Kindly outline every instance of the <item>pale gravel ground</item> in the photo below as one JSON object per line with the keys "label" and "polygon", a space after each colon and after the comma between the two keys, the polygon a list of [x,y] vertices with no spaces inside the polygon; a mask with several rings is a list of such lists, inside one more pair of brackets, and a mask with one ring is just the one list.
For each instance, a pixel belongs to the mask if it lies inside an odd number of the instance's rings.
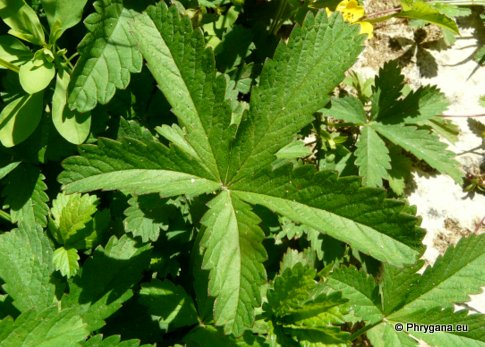
{"label": "pale gravel ground", "polygon": [[[453,182],[449,177],[441,175],[434,177],[425,177],[414,174],[418,188],[408,198],[410,203],[417,206],[419,215],[423,217],[422,226],[428,230],[424,242],[427,247],[424,258],[432,263],[440,253],[434,245],[434,241],[439,233],[445,231],[445,221],[448,217],[459,222],[460,226],[473,231],[477,230],[482,231],[484,227],[476,226],[485,215],[485,196],[477,194],[472,198],[466,196],[461,187]],[[439,67],[438,73],[436,77],[429,79],[422,78],[417,80],[422,84],[435,84],[447,95],[451,104],[446,114],[459,115],[469,115],[485,113],[485,109],[478,104],[479,97],[485,93],[485,68],[478,68],[470,78],[468,78],[477,65],[472,59],[462,63],[472,54],[477,44],[476,39],[471,36],[472,31],[461,29],[461,36],[451,48],[439,52],[431,51]],[[459,126],[461,131],[458,142],[448,148],[459,154],[480,146],[482,141],[470,131],[466,118],[452,118],[453,122]],[[458,159],[463,166],[464,170],[476,170],[484,159],[485,155],[483,147],[473,153],[458,155]],[[485,314],[485,293],[474,296],[470,305]],[[484,122],[484,117],[476,118],[477,121]]]}
{"label": "pale gravel ground", "polygon": [[[424,243],[427,247],[424,257],[428,263],[433,263],[440,253],[436,243],[444,234],[446,242],[455,242],[463,234],[454,229],[450,229],[446,221],[456,221],[459,229],[471,231],[485,232],[483,224],[477,228],[478,223],[485,215],[485,195],[476,194],[472,199],[448,176],[438,175],[433,177],[413,173],[416,187],[408,197],[410,204],[417,206],[418,214],[423,218],[422,225],[427,231]],[[413,87],[430,84],[436,85],[446,94],[451,104],[446,114],[453,115],[469,115],[485,113],[485,109],[479,105],[478,98],[485,93],[485,67],[480,68],[470,77],[477,65],[473,60],[467,60],[477,47],[477,42],[471,30],[461,28],[461,36],[452,47],[441,51],[427,50],[435,59],[438,65],[437,77],[429,78],[422,78],[416,65],[416,57],[402,70]],[[389,37],[404,37],[412,39],[413,35],[410,28],[392,21],[385,26],[376,30],[376,40],[369,42],[366,51],[356,65],[357,70],[364,76],[371,77],[376,74],[378,68],[384,61],[397,58],[403,53],[391,50],[386,42]],[[472,133],[468,127],[466,118],[451,118],[453,122],[459,126],[461,132],[457,143],[449,145],[449,149],[459,154],[481,145],[481,139]],[[485,159],[485,151],[483,147],[471,154],[462,154],[457,156],[465,171],[479,171],[480,163]],[[472,296],[470,306],[485,314],[485,291],[480,294]],[[393,5],[372,0],[368,0],[367,4],[379,10]],[[485,123],[485,117],[476,118],[476,120]]]}

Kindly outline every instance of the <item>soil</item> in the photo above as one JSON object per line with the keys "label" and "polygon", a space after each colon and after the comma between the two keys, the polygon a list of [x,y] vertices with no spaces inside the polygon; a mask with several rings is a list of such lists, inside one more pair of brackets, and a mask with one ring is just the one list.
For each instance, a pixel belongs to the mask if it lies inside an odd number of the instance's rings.
{"label": "soil", "polygon": [[[469,117],[484,125],[485,119],[485,109],[479,105],[479,97],[485,94],[485,67],[481,67],[471,58],[475,52],[485,41],[485,27],[483,21],[478,20],[476,11],[471,17],[458,19],[461,35],[451,47],[446,46],[441,30],[433,25],[428,25],[423,28],[413,28],[402,19],[394,19],[375,25],[374,38],[367,40],[366,48],[354,68],[365,77],[373,77],[387,60],[398,59],[408,83],[414,88],[429,84],[437,85],[446,95],[451,103],[445,115],[451,115],[450,120],[459,127],[460,132],[457,143],[450,143],[443,139],[449,145],[449,149],[455,152],[465,174],[485,177],[485,141],[476,134],[470,124]],[[413,173],[413,181],[409,185],[408,201],[417,207],[418,214],[422,217],[422,225],[427,231],[424,243],[427,248],[423,257],[429,265],[451,245],[456,244],[460,238],[476,233],[485,233],[485,195],[479,193],[469,194],[449,177],[420,170]],[[364,2],[368,14],[384,11],[399,5],[399,0],[385,1],[369,0]],[[485,314],[485,293],[472,297],[470,307]]]}

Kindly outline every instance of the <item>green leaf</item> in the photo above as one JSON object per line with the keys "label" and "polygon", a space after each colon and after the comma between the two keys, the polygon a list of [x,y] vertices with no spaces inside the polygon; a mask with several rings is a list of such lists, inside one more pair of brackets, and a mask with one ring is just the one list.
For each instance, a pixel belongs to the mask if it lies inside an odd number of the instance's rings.
{"label": "green leaf", "polygon": [[54,77],[56,72],[54,64],[48,62],[41,58],[34,58],[21,66],[20,65],[19,74],[20,83],[25,92],[32,94],[38,93],[48,87],[48,86]]}
{"label": "green leaf", "polygon": [[223,325],[226,333],[232,333],[237,336],[241,335],[245,329],[250,327],[254,320],[254,307],[260,305],[260,288],[266,277],[265,270],[262,263],[266,258],[266,253],[262,243],[265,235],[258,225],[260,219],[251,211],[250,207],[229,191],[223,191],[208,204],[209,209],[200,221],[206,228],[203,232],[200,247],[204,254],[202,268],[210,270],[209,281],[209,295],[216,298],[214,305],[214,317],[217,325]]}
{"label": "green leaf", "polygon": [[155,280],[149,283],[142,284],[139,295],[139,302],[148,308],[149,313],[152,315],[152,318],[158,321],[162,330],[167,331],[172,331],[178,328],[198,324],[197,313],[192,299],[182,287],[178,286],[167,280],[161,281]]}
{"label": "green leaf", "polygon": [[391,164],[391,168],[388,172],[388,179],[390,188],[398,195],[403,195],[407,182],[412,179],[411,171],[412,167],[412,163],[411,159],[403,154],[400,149],[393,145],[390,149]]}
{"label": "green leaf", "polygon": [[[455,312],[451,307],[445,310],[438,308],[429,310],[422,310],[413,314],[411,320],[417,325],[427,325],[428,330],[426,333],[424,327],[415,327],[413,323],[406,331],[408,334],[422,340],[430,345],[443,347],[466,346],[485,346],[485,332],[483,328],[485,324],[485,317],[481,314],[470,314],[465,310]],[[468,329],[465,331],[455,331],[457,327]]]}
{"label": "green leaf", "polygon": [[55,269],[59,271],[64,276],[69,278],[75,275],[79,269],[79,256],[76,249],[72,248],[68,249],[61,247],[55,250],[53,254],[53,261]]}
{"label": "green leaf", "polygon": [[126,209],[124,213],[126,217],[124,221],[125,229],[126,231],[131,233],[134,237],[140,236],[143,242],[154,241],[158,239],[161,230],[168,230],[168,217],[166,211],[166,206],[157,194],[151,194],[137,197],[132,197],[128,202],[130,206]]}
{"label": "green leaf", "polygon": [[412,338],[405,333],[396,331],[393,325],[387,324],[380,324],[367,331],[367,336],[374,347],[386,347],[390,346],[401,347],[417,347],[418,345],[417,341]]}
{"label": "green leaf", "polygon": [[228,175],[230,182],[236,182],[244,177],[253,176],[256,171],[272,163],[276,152],[291,141],[295,133],[312,121],[313,113],[321,109],[328,100],[328,95],[344,77],[344,73],[355,61],[362,48],[363,36],[357,35],[358,28],[344,22],[341,16],[336,14],[328,18],[324,11],[320,11],[315,15],[309,12],[302,26],[294,29],[287,43],[281,42],[278,46],[272,60],[266,62],[261,73],[259,85],[251,91],[250,109],[247,117],[242,119],[231,153],[231,165]]}
{"label": "green leaf", "polygon": [[310,148],[306,146],[304,142],[300,140],[296,140],[296,141],[290,143],[284,147],[279,150],[276,154],[276,158],[279,159],[295,159],[308,156],[312,153]]}
{"label": "green leaf", "polygon": [[411,6],[407,6],[404,11],[401,11],[394,15],[397,17],[422,20],[430,23],[438,25],[444,29],[449,30],[455,34],[459,35],[459,30],[454,20],[443,14],[429,4],[421,1],[414,1]]}
{"label": "green leaf", "polygon": [[81,54],[73,72],[68,90],[68,96],[69,107],[82,113],[92,110],[97,103],[106,104],[114,95],[117,88],[122,89],[128,86],[130,79],[130,73],[142,71],[142,57],[136,48],[129,24],[132,19],[128,9],[123,8],[123,0],[100,0],[93,3],[96,11],[86,18],[85,24],[89,32],[77,47]]}
{"label": "green leaf", "polygon": [[52,255],[52,249],[49,239],[38,225],[21,221],[18,228],[0,235],[0,277],[5,283],[2,288],[13,298],[13,305],[21,312],[25,312],[31,309],[41,310],[53,304],[54,298],[54,286],[50,281],[53,270]]}
{"label": "green leaf", "polygon": [[351,310],[355,316],[357,321],[362,320],[370,324],[380,321],[384,316],[380,309],[380,300],[378,287],[373,278],[364,272],[360,271],[353,267],[342,267],[332,272],[324,286],[330,288],[334,291],[341,292],[343,297],[349,300],[351,304]]}
{"label": "green leaf", "polygon": [[388,172],[391,168],[391,159],[385,143],[371,126],[363,126],[359,138],[356,144],[356,149],[354,153],[356,157],[355,163],[359,168],[359,173],[363,178],[363,185],[371,187],[382,187],[382,180],[388,178]]}
{"label": "green leaf", "polygon": [[0,321],[0,347],[7,347],[20,346],[25,347],[55,347],[60,346],[71,347],[75,347],[88,336],[89,333],[84,322],[74,309],[58,311],[58,307],[50,307],[40,311],[28,311],[23,313],[14,321],[8,318]]}
{"label": "green leaf", "polygon": [[[121,341],[121,337],[118,335],[114,335],[107,337],[103,339],[103,335],[99,334],[90,338],[86,341],[81,344],[84,347],[137,347],[141,344],[139,340],[133,339]],[[147,344],[143,346],[148,346]]]}
{"label": "green leaf", "polygon": [[224,179],[227,169],[229,157],[229,142],[234,134],[236,127],[230,127],[230,119],[231,109],[225,98],[225,80],[223,76],[216,78],[216,73],[213,53],[206,49],[203,34],[198,30],[193,30],[192,25],[188,17],[181,17],[175,7],[168,8],[163,2],[154,7],[150,7],[145,14],[135,16],[133,30],[139,46],[149,68],[162,91],[172,107],[172,111],[177,117],[186,134],[174,133],[176,127],[170,132],[166,127],[164,132],[174,140],[175,145],[201,163],[216,180]]}
{"label": "green leaf", "polygon": [[398,123],[413,124],[418,124],[430,120],[436,116],[442,114],[448,107],[448,102],[445,95],[434,86],[419,87],[416,91],[411,91],[403,100],[396,100],[385,114],[379,114],[378,119],[383,123],[389,123],[394,124]]}
{"label": "green leaf", "polygon": [[371,98],[372,102],[371,114],[373,119],[378,119],[385,118],[389,113],[389,111],[401,95],[401,92],[404,86],[404,75],[402,75],[396,60],[391,60],[393,61],[386,62],[382,68],[380,68],[378,75],[375,79],[375,83],[372,89],[373,90],[373,94]]}
{"label": "green leaf", "polygon": [[90,331],[94,331],[105,325],[104,321],[121,307],[122,303],[129,299],[133,294],[130,288],[138,282],[143,271],[148,267],[150,259],[150,245],[139,246],[135,241],[125,235],[119,238],[112,236],[104,248],[98,247],[94,252],[93,256],[83,264],[81,273],[75,276],[70,283],[70,292],[62,298],[62,308],[72,307],[76,309],[87,324]]}
{"label": "green leaf", "polygon": [[19,66],[32,58],[32,54],[29,48],[25,46],[22,42],[15,38],[9,35],[0,35],[0,68],[8,68],[14,71],[18,72]]}
{"label": "green leaf", "polygon": [[55,238],[57,242],[64,245],[72,243],[74,239],[78,238],[80,233],[93,218],[93,214],[97,211],[96,207],[98,200],[96,196],[92,195],[83,195],[76,193],[68,195],[60,192],[57,197],[53,202],[51,213],[53,218],[49,224],[49,228],[52,234]]}
{"label": "green leaf", "polygon": [[340,297],[339,292],[328,295],[318,292],[319,285],[313,280],[317,272],[312,268],[307,267],[298,262],[293,268],[288,268],[280,275],[275,278],[274,289],[268,291],[268,304],[265,308],[266,312],[277,325],[282,327],[281,332],[291,336],[302,344],[306,342],[317,342],[327,344],[345,344],[350,334],[341,331],[333,324],[341,324],[345,321],[343,316],[347,310],[346,301]]}
{"label": "green leaf", "polygon": [[432,167],[443,173],[448,175],[453,178],[456,182],[461,184],[463,174],[460,169],[459,163],[454,158],[454,154],[446,149],[446,145],[440,141],[436,135],[426,130],[417,129],[415,126],[391,125],[383,125],[376,123],[371,126],[380,134],[396,145],[401,147],[415,156],[419,159],[423,160]]}
{"label": "green leaf", "polygon": [[15,169],[21,162],[17,161],[18,162],[12,162],[0,168],[0,179],[2,179]]}
{"label": "green leaf", "polygon": [[404,306],[398,310],[396,310],[387,318],[397,320],[407,315],[421,309],[432,308],[437,306],[444,307],[453,307],[453,303],[460,303],[468,301],[470,294],[476,294],[480,292],[480,288],[485,285],[485,268],[482,266],[485,260],[485,254],[483,250],[485,246],[485,235],[479,235],[461,239],[455,247],[450,247],[443,256],[438,258],[432,267],[428,267],[419,279],[418,283],[411,288],[408,292]]}
{"label": "green leaf", "polygon": [[68,141],[74,144],[80,144],[84,142],[89,135],[91,124],[91,117],[90,113],[82,114],[76,111],[73,111],[66,107],[67,99],[67,89],[70,81],[70,77],[66,70],[60,70],[57,75],[55,89],[52,100],[52,121],[58,132]]}
{"label": "green leaf", "polygon": [[398,265],[413,263],[420,254],[422,249],[421,241],[422,231],[416,225],[416,219],[402,202],[385,199],[385,191],[360,187],[360,181],[352,177],[337,178],[336,173],[326,171],[317,173],[313,167],[306,166],[293,170],[286,166],[273,172],[267,171],[260,175],[234,185],[232,189],[240,198],[250,203],[262,205],[299,223],[306,225],[341,241],[348,243],[353,247],[382,261]]}
{"label": "green leaf", "polygon": [[332,98],[331,105],[331,109],[323,109],[319,111],[325,116],[330,116],[334,118],[355,124],[363,124],[367,123],[367,117],[362,102],[358,99],[352,96],[347,96],[340,98]]}
{"label": "green leaf", "polygon": [[83,156],[70,158],[64,161],[63,165],[66,170],[59,177],[59,181],[63,184],[63,188],[67,193],[92,191],[97,189],[110,190],[118,189],[136,195],[154,193],[160,193],[163,197],[168,197],[182,194],[195,195],[212,192],[218,189],[220,185],[210,179],[210,175],[196,162],[182,153],[168,148],[155,140],[139,140],[127,137],[116,141],[108,139],[98,139],[98,146],[88,145],[81,146],[80,151]]}
{"label": "green leaf", "polygon": [[42,26],[34,10],[26,4],[24,0],[0,0],[0,18],[11,28],[8,33],[16,37],[27,41],[37,45],[42,46],[45,44],[45,38]]}
{"label": "green leaf", "polygon": [[47,225],[47,217],[49,209],[47,205],[48,197],[45,191],[48,188],[44,182],[45,178],[38,168],[27,164],[19,164],[6,179],[6,186],[2,193],[6,198],[6,202],[10,207],[10,212],[13,223],[21,222],[33,227],[37,225],[44,227]]}
{"label": "green leaf", "polygon": [[75,1],[65,0],[41,0],[42,6],[46,15],[51,31],[51,35],[56,39],[60,37],[64,31],[76,25],[81,21],[83,10],[86,4],[87,0],[79,0]]}
{"label": "green leaf", "polygon": [[34,131],[40,122],[43,110],[43,92],[30,95],[25,95],[13,100],[4,107],[0,114],[0,141],[4,147],[12,147],[26,140]]}

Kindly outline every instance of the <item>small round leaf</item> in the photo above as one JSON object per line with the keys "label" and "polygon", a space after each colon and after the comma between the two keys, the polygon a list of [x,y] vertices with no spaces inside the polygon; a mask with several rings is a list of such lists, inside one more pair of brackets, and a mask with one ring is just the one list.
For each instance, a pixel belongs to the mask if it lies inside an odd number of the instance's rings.
{"label": "small round leaf", "polygon": [[55,69],[54,64],[46,62],[43,59],[35,58],[20,67],[19,75],[20,81],[21,86],[27,93],[32,94],[38,93],[46,88],[54,77],[55,75]]}

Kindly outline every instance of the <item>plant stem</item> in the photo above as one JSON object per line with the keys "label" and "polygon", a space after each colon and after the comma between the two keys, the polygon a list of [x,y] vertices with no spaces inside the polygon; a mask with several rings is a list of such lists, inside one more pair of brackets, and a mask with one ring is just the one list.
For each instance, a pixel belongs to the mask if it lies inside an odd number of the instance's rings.
{"label": "plant stem", "polygon": [[11,223],[12,221],[10,215],[6,212],[2,210],[0,210],[0,218],[1,218]]}

